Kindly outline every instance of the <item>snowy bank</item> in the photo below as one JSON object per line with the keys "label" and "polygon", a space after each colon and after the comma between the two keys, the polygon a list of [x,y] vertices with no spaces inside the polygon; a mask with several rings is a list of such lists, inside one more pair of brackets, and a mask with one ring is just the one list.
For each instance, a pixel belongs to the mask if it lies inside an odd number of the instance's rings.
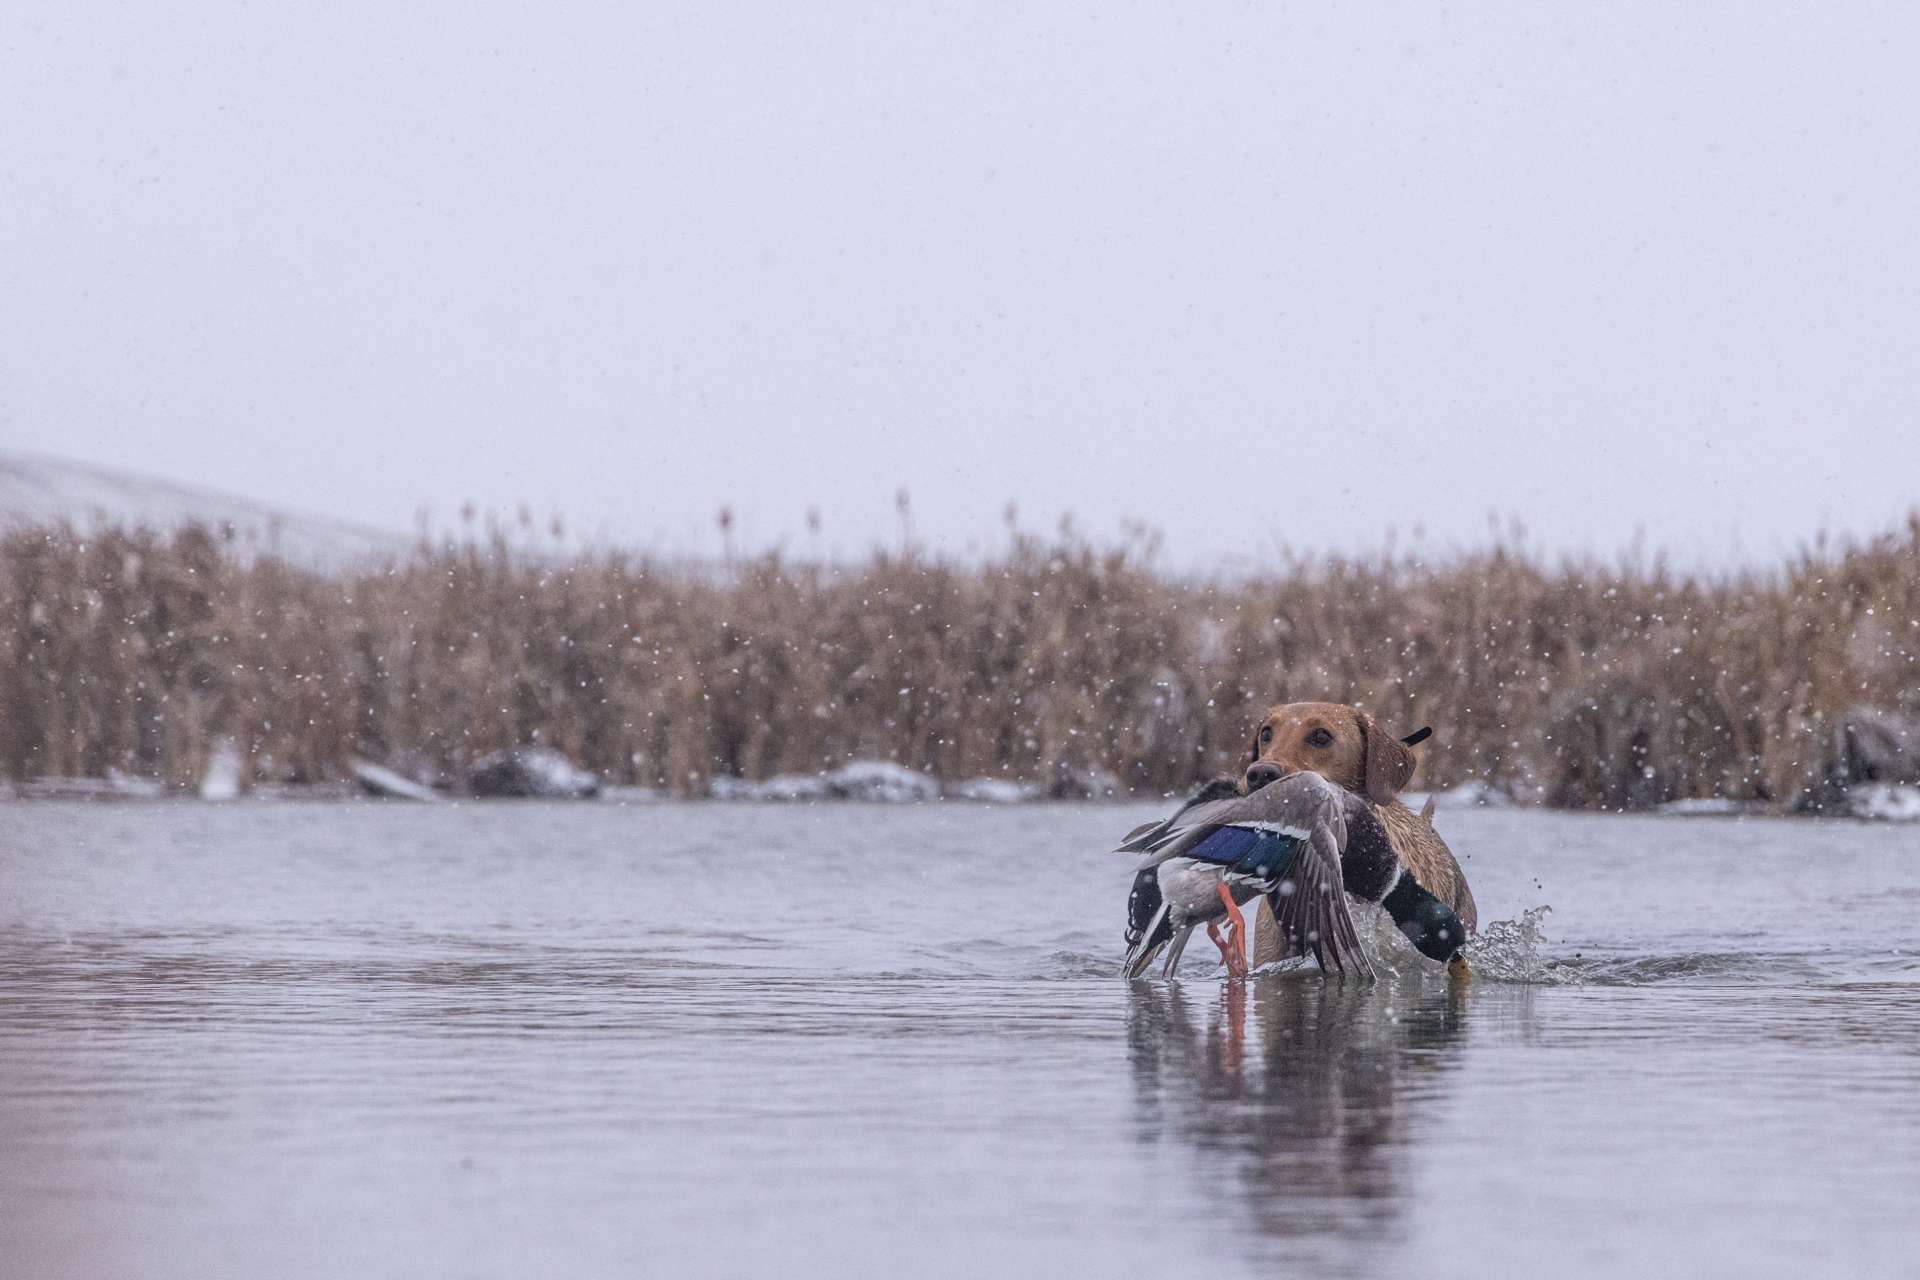
{"label": "snowy bank", "polygon": [[1656,808],[1655,813],[1665,816],[1699,817],[1738,816],[1769,812],[1767,806],[1746,801],[1716,797],[1706,797],[1671,801]]}
{"label": "snowy bank", "polygon": [[1852,815],[1859,818],[1884,821],[1920,821],[1920,786],[1904,786],[1885,784],[1872,784],[1855,788],[1847,794],[1847,808]]}
{"label": "snowy bank", "polygon": [[931,775],[886,761],[857,761],[817,775],[782,775],[758,782],[732,778],[715,778],[709,790],[713,798],[727,800],[794,802],[825,800],[847,800],[892,803],[939,799],[941,792],[939,781]]}
{"label": "snowy bank", "polygon": [[722,800],[789,803],[831,801],[887,803],[923,802],[943,799],[983,803],[1027,803],[1047,798],[1047,793],[1036,785],[995,778],[974,778],[945,785],[933,775],[886,761],[858,761],[818,774],[786,774],[758,781],[727,777],[713,778],[708,789],[711,798]]}
{"label": "snowy bank", "polygon": [[1043,790],[1035,785],[994,778],[977,778],[960,781],[947,789],[948,798],[964,801],[1001,804],[1033,802],[1045,798]]}
{"label": "snowy bank", "polygon": [[243,757],[239,743],[230,737],[223,736],[215,740],[200,787],[200,798],[209,801],[229,801],[239,798],[242,793],[246,763]]}
{"label": "snowy bank", "polygon": [[349,760],[349,771],[367,794],[378,797],[433,802],[441,798],[437,792],[393,770],[358,757]]}
{"label": "snowy bank", "polygon": [[106,778],[50,776],[19,781],[12,786],[14,797],[25,800],[151,800],[163,798],[167,792],[162,784],[154,780],[134,777],[110,768]]}
{"label": "snowy bank", "polygon": [[1455,810],[1473,808],[1508,808],[1513,806],[1513,800],[1505,793],[1484,782],[1470,781],[1451,788],[1435,791],[1403,793],[1401,800],[1406,806],[1418,811],[1431,801],[1437,811]]}

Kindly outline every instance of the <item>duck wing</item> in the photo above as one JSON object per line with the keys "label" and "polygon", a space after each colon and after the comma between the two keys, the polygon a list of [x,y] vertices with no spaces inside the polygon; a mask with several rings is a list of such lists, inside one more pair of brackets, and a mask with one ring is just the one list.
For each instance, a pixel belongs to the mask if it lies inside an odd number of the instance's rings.
{"label": "duck wing", "polygon": [[[1336,849],[1343,846],[1346,838],[1345,792],[1315,774],[1301,773],[1284,778],[1247,795],[1234,794],[1222,799],[1206,800],[1198,797],[1154,831],[1143,833],[1125,849],[1143,854],[1138,869],[1145,869],[1177,856],[1201,856],[1204,861],[1233,862],[1221,856],[1225,843],[1213,839],[1222,827],[1303,841],[1318,827],[1329,827]],[[1202,845],[1223,844],[1222,850],[1209,849],[1205,856],[1198,851]]]}
{"label": "duck wing", "polygon": [[1347,899],[1343,861],[1349,838],[1349,818],[1360,814],[1357,797],[1316,774],[1297,774],[1271,784],[1247,797],[1249,802],[1261,802],[1261,816],[1269,825],[1297,835],[1299,846],[1269,899],[1280,936],[1282,957],[1312,954],[1323,970],[1343,972],[1354,968],[1371,979],[1375,973],[1352,920]]}
{"label": "duck wing", "polygon": [[1268,896],[1280,937],[1282,958],[1311,954],[1323,970],[1343,973],[1352,968],[1371,980],[1377,976],[1352,921],[1342,877],[1341,849],[1330,826],[1317,826],[1295,855],[1285,876]]}
{"label": "duck wing", "polygon": [[1224,776],[1212,780],[1200,787],[1168,819],[1144,824],[1131,830],[1114,852],[1143,853],[1171,833],[1190,825],[1189,815],[1198,806],[1238,797],[1238,790],[1233,780]]}

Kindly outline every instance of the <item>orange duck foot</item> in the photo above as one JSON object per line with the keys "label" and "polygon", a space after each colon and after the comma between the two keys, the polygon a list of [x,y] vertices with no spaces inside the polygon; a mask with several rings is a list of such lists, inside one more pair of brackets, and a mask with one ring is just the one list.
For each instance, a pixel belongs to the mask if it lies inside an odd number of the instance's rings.
{"label": "orange duck foot", "polygon": [[1227,969],[1229,978],[1237,979],[1247,977],[1248,969],[1244,944],[1245,920],[1224,882],[1217,887],[1229,919],[1223,935],[1211,921],[1208,925],[1209,935],[1221,952],[1221,958]]}

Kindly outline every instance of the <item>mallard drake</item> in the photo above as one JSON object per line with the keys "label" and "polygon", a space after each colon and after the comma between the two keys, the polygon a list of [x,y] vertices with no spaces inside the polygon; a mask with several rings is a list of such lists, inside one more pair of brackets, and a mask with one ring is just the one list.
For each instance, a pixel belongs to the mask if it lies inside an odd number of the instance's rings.
{"label": "mallard drake", "polygon": [[[1171,973],[1193,928],[1205,922],[1232,976],[1244,976],[1243,920],[1238,907],[1264,893],[1279,927],[1281,957],[1312,954],[1323,969],[1345,972],[1350,966],[1372,978],[1372,965],[1354,929],[1346,900],[1348,895],[1382,906],[1422,955],[1456,964],[1468,933],[1457,915],[1405,869],[1378,811],[1364,798],[1311,773],[1286,774],[1271,762],[1257,762],[1247,769],[1244,794],[1231,779],[1214,779],[1166,821],[1135,829],[1119,850],[1144,854],[1129,901],[1127,977],[1139,977],[1162,947],[1173,945],[1163,972]],[[1223,938],[1215,923],[1224,915],[1230,921]]]}
{"label": "mallard drake", "polygon": [[1433,734],[1425,727],[1397,740],[1369,714],[1343,704],[1305,702],[1273,706],[1255,730],[1246,766],[1266,762],[1278,766],[1282,774],[1313,772],[1371,802],[1394,844],[1401,864],[1430,892],[1455,912],[1470,931],[1478,924],[1476,906],[1460,864],[1432,824],[1430,811],[1417,814],[1397,799],[1419,767],[1418,747]]}
{"label": "mallard drake", "polygon": [[[1231,785],[1210,784],[1166,821],[1135,829],[1118,850],[1143,855],[1129,903],[1128,955],[1122,970],[1128,978],[1139,977],[1162,948],[1171,947],[1163,972],[1172,973],[1194,928],[1205,923],[1233,977],[1245,976],[1244,921],[1239,905],[1266,894],[1283,929],[1300,952],[1310,949],[1324,968],[1343,971],[1351,966],[1371,976],[1371,966],[1353,928],[1342,888],[1342,851],[1347,842],[1347,805],[1340,789],[1313,774],[1302,774],[1241,794]],[[1224,938],[1217,922],[1227,919]]]}

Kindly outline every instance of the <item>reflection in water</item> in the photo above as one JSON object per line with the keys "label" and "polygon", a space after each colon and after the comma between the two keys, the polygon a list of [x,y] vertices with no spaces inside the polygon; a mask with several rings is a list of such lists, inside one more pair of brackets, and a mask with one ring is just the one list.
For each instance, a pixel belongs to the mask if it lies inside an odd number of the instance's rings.
{"label": "reflection in water", "polygon": [[[1595,1280],[1647,1269],[1743,1276],[1912,1276],[1913,1189],[1920,1186],[1920,998],[1911,831],[1811,823],[1696,823],[1487,810],[1457,815],[1484,904],[1556,901],[1555,946],[1540,945],[1532,917],[1489,925],[1472,958],[1478,978],[1457,994],[1386,925],[1368,939],[1376,961],[1408,970],[1371,987],[1287,972],[1225,992],[1219,980],[1130,986],[1113,977],[1112,918],[1064,930],[1058,893],[1022,893],[1044,848],[1056,885],[1105,883],[1116,811],[1094,807],[256,805],[0,805],[0,1276],[55,1280],[374,1276],[914,1276],[1378,1276],[1457,1280],[1498,1273]],[[715,916],[711,867],[725,867],[725,912]]]}
{"label": "reflection in water", "polygon": [[1266,1242],[1285,1241],[1288,1255],[1300,1262],[1300,1247],[1316,1239],[1352,1262],[1356,1248],[1392,1244],[1410,1193],[1408,1167],[1415,1150],[1434,1151],[1417,1137],[1437,1122],[1475,992],[1420,973],[1391,977],[1374,986],[1326,981],[1311,972],[1260,976],[1245,984],[1136,983],[1128,1037],[1141,1143],[1171,1148],[1159,1155],[1163,1180],[1182,1177],[1176,1147],[1188,1150],[1201,1187],[1180,1189],[1179,1199],[1219,1204],[1223,1236],[1251,1231]]}

